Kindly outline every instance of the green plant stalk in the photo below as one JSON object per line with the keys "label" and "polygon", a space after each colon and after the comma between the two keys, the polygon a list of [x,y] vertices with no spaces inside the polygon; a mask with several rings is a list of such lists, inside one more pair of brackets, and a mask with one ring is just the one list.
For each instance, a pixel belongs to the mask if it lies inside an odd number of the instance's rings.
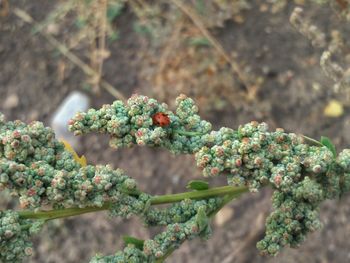
{"label": "green plant stalk", "polygon": [[[243,193],[248,191],[248,188],[244,186],[239,187],[227,186],[217,187],[206,190],[198,191],[193,191],[175,194],[155,196],[151,198],[151,205],[155,205],[172,203],[179,202],[185,199],[206,199],[211,197],[227,195],[239,195]],[[107,210],[110,208],[111,203],[107,202],[103,206],[99,207],[95,206],[94,207],[78,208],[72,208],[58,209],[46,211],[19,211],[20,218],[26,219],[51,220],[55,219],[62,218],[79,215],[87,213],[100,211]]]}
{"label": "green plant stalk", "polygon": [[193,191],[175,194],[163,195],[159,196],[155,196],[151,198],[151,204],[154,205],[164,204],[177,202],[181,201],[185,199],[204,199],[212,197],[220,196],[228,194],[240,194],[248,191],[248,188],[244,186],[237,187],[229,186],[225,186],[221,187],[216,187],[205,190],[197,191]]}
{"label": "green plant stalk", "polygon": [[38,212],[32,211],[27,210],[25,211],[20,211],[18,212],[20,217],[24,219],[29,219],[46,220],[50,220],[68,217],[75,216],[87,213],[101,211],[108,210],[111,204],[106,202],[103,206],[99,207],[96,206],[92,207],[80,208],[72,207],[74,208],[57,209],[45,211],[36,211]]}
{"label": "green plant stalk", "polygon": [[312,138],[304,135],[300,135],[304,138],[305,142],[309,144],[309,145],[313,145],[321,147],[325,146],[320,142],[315,139]]}
{"label": "green plant stalk", "polygon": [[204,133],[200,132],[190,131],[174,130],[174,133],[187,136],[197,136],[204,135]]}
{"label": "green plant stalk", "polygon": [[[204,133],[198,132],[190,131],[174,130],[174,133],[186,136],[197,136],[204,135]],[[307,144],[312,145],[313,145],[321,147],[324,145],[319,141],[310,137],[303,135],[301,135]]]}

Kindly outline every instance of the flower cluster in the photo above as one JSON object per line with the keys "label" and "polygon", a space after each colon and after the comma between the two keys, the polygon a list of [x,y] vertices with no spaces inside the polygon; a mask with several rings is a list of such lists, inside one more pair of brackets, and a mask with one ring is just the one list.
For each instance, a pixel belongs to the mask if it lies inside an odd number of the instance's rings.
{"label": "flower cluster", "polygon": [[[183,222],[175,223],[164,223],[166,225],[166,230],[157,235],[152,239],[141,241],[142,243],[141,247],[137,247],[133,244],[129,244],[123,251],[119,251],[115,255],[105,256],[98,255],[91,260],[90,263],[99,263],[118,262],[122,263],[127,262],[133,262],[137,263],[146,262],[150,263],[162,258],[164,256],[172,249],[178,248],[184,241],[192,239],[196,237],[207,238],[211,232],[209,225],[208,215],[208,211],[213,211],[213,204],[209,205],[215,200],[211,199],[208,203],[205,201],[196,201],[186,200],[181,204],[184,209],[187,205],[192,205],[188,208],[191,210],[195,207],[194,214],[189,213]],[[172,208],[167,212],[172,216]],[[214,210],[218,208],[216,205]]]}
{"label": "flower cluster", "polygon": [[186,199],[178,203],[175,203],[165,209],[159,209],[153,208],[148,210],[144,217],[144,221],[146,225],[153,226],[165,226],[172,223],[184,223],[197,214],[198,209],[201,207],[205,207],[205,213],[209,214],[217,209],[222,203],[222,198],[211,198],[206,200],[196,200]]}
{"label": "flower cluster", "polygon": [[74,158],[71,152],[67,151],[62,143],[55,139],[53,131],[37,121],[27,125],[19,121],[11,122],[4,122],[3,116],[0,125],[0,187],[10,189],[20,196],[20,203],[23,208],[39,208],[44,204],[51,204],[54,208],[100,206],[110,201],[112,214],[124,216],[134,213],[140,213],[150,197],[144,194],[139,197],[135,180],[129,177],[120,169],[113,170],[110,166],[95,166],[89,165],[82,167]]}
{"label": "flower cluster", "polygon": [[340,194],[349,190],[350,177],[348,173],[349,150],[342,152],[337,159],[333,155],[332,151],[325,146],[314,146],[303,143],[303,137],[285,133],[282,129],[278,129],[274,132],[269,132],[266,123],[252,122],[240,127],[237,131],[225,128],[209,133],[213,140],[196,153],[197,165],[203,169],[204,176],[215,176],[219,174],[226,174],[228,178],[228,183],[235,185],[247,185],[252,192],[256,191],[262,186],[269,184],[275,189],[273,200],[274,211],[268,218],[266,224],[266,234],[263,240],[258,243],[258,248],[265,254],[275,255],[281,247],[287,245],[296,246],[303,241],[307,233],[318,229],[321,225],[318,218],[318,208],[321,202],[326,199],[338,198]]}
{"label": "flower cluster", "polygon": [[206,211],[207,207],[204,205],[198,208],[196,214],[184,223],[178,223],[168,224],[165,231],[155,236],[154,240],[145,240],[143,247],[143,251],[146,255],[157,258],[161,258],[168,252],[170,248],[178,248],[184,241],[193,239],[198,236],[206,238],[210,235],[211,231],[209,226],[209,222]]}
{"label": "flower cluster", "polygon": [[[134,145],[143,145],[166,148],[174,153],[193,154],[204,176],[226,175],[229,185],[244,186],[253,192],[264,186],[270,185],[274,190],[272,201],[274,210],[266,220],[266,232],[264,238],[256,245],[263,254],[276,255],[283,246],[298,246],[305,238],[308,233],[320,228],[321,224],[318,217],[319,206],[323,200],[338,198],[350,189],[350,150],[344,150],[337,156],[334,148],[330,142],[323,143],[279,129],[272,132],[265,123],[252,122],[241,126],[236,130],[225,127],[213,132],[210,123],[201,119],[198,114],[198,109],[193,100],[181,94],[177,99],[175,112],[170,111],[167,106],[147,97],[134,95],[125,103],[117,101],[110,105],[105,105],[99,110],[91,109],[87,112],[78,113],[69,123],[69,128],[77,135],[92,132],[108,133],[111,137],[110,144],[115,147],[130,147]],[[0,113],[0,189],[8,188],[18,195],[23,208],[39,209],[48,204],[56,208],[95,207],[108,209],[112,215],[127,217],[133,214],[140,215],[147,226],[165,226],[166,230],[150,240],[142,241],[142,245],[130,243],[124,250],[112,256],[96,256],[91,262],[153,262],[161,258],[187,240],[198,236],[207,238],[210,233],[208,218],[224,204],[224,197],[217,196],[198,200],[185,199],[166,208],[159,209],[151,208],[153,197],[138,190],[135,180],[126,175],[122,170],[100,165],[86,165],[71,151],[55,138],[53,131],[37,121],[27,125],[19,121],[6,122]],[[20,258],[28,252],[28,227],[22,227],[23,220],[15,214],[2,211],[1,218],[5,236],[16,237],[14,242],[6,242],[2,256],[6,263],[5,257]],[[8,250],[11,245],[13,249],[12,255]],[[9,228],[15,235],[7,234]]]}
{"label": "flower cluster", "polygon": [[123,251],[119,251],[114,255],[105,256],[103,255],[97,255],[93,258],[91,259],[90,263],[120,263],[131,262],[136,263],[141,262],[146,263],[150,263],[153,261],[149,261],[147,257],[143,252],[143,251],[135,247],[135,246],[131,244],[127,246],[126,246]]}
{"label": "flower cluster", "polygon": [[[105,114],[103,110],[114,106],[104,106],[102,110],[79,114],[72,120],[70,128],[79,133],[93,131],[92,127],[99,126],[98,131],[110,133],[113,139],[119,142],[129,138],[127,146],[134,144],[163,147],[177,153],[190,153],[195,154],[197,164],[203,171],[203,176],[215,176],[224,173],[228,179],[228,183],[234,185],[246,185],[253,193],[261,187],[270,184],[275,190],[273,201],[275,210],[267,220],[266,236],[258,245],[259,249],[264,253],[275,255],[280,248],[288,244],[294,246],[300,243],[308,232],[318,229],[320,225],[317,215],[318,207],[323,200],[339,197],[341,193],[349,191],[350,177],[348,172],[350,164],[348,151],[341,153],[338,158],[334,157],[332,151],[325,146],[304,144],[304,137],[291,133],[285,133],[283,129],[278,129],[274,132],[270,132],[266,123],[252,122],[242,126],[235,130],[224,127],[217,131],[211,131],[210,124],[200,119],[197,113],[197,109],[192,100],[183,95],[179,96],[176,101],[177,108],[174,113],[166,110],[166,106],[146,97],[134,95],[125,105],[119,101],[113,104],[119,106]],[[165,112],[171,121],[168,127],[159,127],[152,122],[152,115],[158,112]],[[109,132],[107,128],[114,119],[118,119],[121,114],[123,123],[119,126],[126,134]],[[117,143],[120,147],[126,144]],[[94,119],[97,123],[88,120]]]}
{"label": "flower cluster", "polygon": [[[215,209],[221,203],[215,199],[196,201],[188,200],[164,210],[150,209],[150,196],[137,190],[136,180],[129,177],[120,169],[113,170],[110,166],[102,166],[82,165],[69,150],[65,149],[64,144],[55,139],[53,131],[37,121],[27,125],[20,121],[6,122],[1,114],[0,131],[0,185],[1,189],[7,188],[19,196],[21,207],[39,209],[44,205],[51,204],[54,208],[85,207],[101,207],[107,203],[111,215],[126,217],[132,214],[141,215],[146,223],[152,225],[169,225],[178,222],[187,226],[189,221],[196,216],[197,211],[200,207],[209,213]],[[128,245],[123,252],[118,252],[113,258],[113,262],[125,262],[126,258],[134,258],[136,262],[153,262],[153,259],[160,255],[159,249],[164,251],[176,243],[181,243],[190,236],[201,234],[204,231],[199,231],[191,220],[191,227],[197,230],[190,234],[186,226],[181,230],[187,233],[178,240],[170,240],[168,231],[156,236],[154,242],[148,239],[149,248],[147,253]],[[18,231],[12,242],[7,241],[4,251],[4,262],[15,261],[16,257],[19,261],[31,251],[28,231],[22,231],[18,221],[31,223],[30,220],[20,219],[19,214],[1,213],[3,221],[14,223],[5,227]],[[185,98],[183,102],[179,102],[179,113],[185,118],[190,117],[185,112],[184,108],[193,106],[193,101]],[[150,248],[161,243],[162,239],[167,240],[167,244],[156,250]],[[96,256],[93,260],[100,262],[108,262],[109,258]],[[149,116],[153,126],[159,125],[159,119],[155,124],[153,111]],[[134,103],[132,108],[137,112],[141,112]],[[155,111],[165,111],[165,108],[158,107]],[[156,127],[156,129],[165,129],[164,124]],[[190,151],[189,147],[181,150]],[[181,140],[180,136],[173,140]],[[135,125],[134,118],[130,121]],[[118,134],[115,129],[113,135]],[[134,134],[139,134],[137,129]],[[146,110],[145,106],[140,110]],[[181,122],[187,124],[185,120]],[[147,132],[152,132],[150,128]],[[181,119],[177,117],[172,119]],[[173,121],[172,125],[176,126]]]}
{"label": "flower cluster", "polygon": [[318,217],[318,207],[321,201],[324,200],[324,192],[321,185],[307,177],[298,184],[294,190],[287,194],[276,190],[273,195],[273,205],[275,209],[267,219],[266,224],[266,233],[264,238],[256,244],[258,248],[263,254],[269,254],[273,255],[277,254],[280,248],[288,244],[292,247],[297,247],[305,238],[307,234],[320,228],[321,224]]}
{"label": "flower cluster", "polygon": [[[201,120],[198,114],[198,109],[193,100],[183,95],[179,96],[176,101],[177,108],[175,114],[169,110],[166,104],[159,103],[154,99],[149,98],[145,96],[133,95],[125,104],[121,101],[117,101],[110,105],[104,105],[101,109],[97,110],[91,109],[85,113],[78,113],[69,123],[69,129],[77,135],[93,132],[106,133],[111,136],[110,145],[116,148],[125,147],[130,147],[133,145],[143,145],[161,147],[166,148],[175,153],[194,153],[203,145],[202,134],[208,133],[211,129],[211,125],[208,121]],[[161,124],[154,120],[160,115],[170,120]],[[194,136],[187,136],[185,133],[190,130]]]}
{"label": "flower cluster", "polygon": [[2,211],[0,214],[0,261],[4,263],[11,263],[22,262],[24,257],[32,255],[33,251],[32,248],[32,244],[29,240],[31,235],[36,233],[41,229],[42,222],[38,222],[34,223],[30,220],[26,220],[20,219],[18,213],[11,211]]}

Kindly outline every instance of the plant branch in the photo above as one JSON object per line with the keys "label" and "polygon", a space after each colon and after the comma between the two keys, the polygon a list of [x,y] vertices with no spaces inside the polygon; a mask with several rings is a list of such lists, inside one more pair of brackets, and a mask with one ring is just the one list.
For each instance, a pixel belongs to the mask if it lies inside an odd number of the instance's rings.
{"label": "plant branch", "polygon": [[187,136],[198,136],[203,135],[206,133],[191,131],[175,130],[174,129],[174,133]]}
{"label": "plant branch", "polygon": [[45,211],[40,211],[36,212],[27,210],[25,211],[20,211],[18,212],[21,218],[26,219],[50,220],[68,217],[75,216],[87,213],[100,211],[107,210],[110,208],[111,203],[105,203],[104,205],[100,207],[94,206],[95,207],[77,208],[71,208],[57,209]]}
{"label": "plant branch", "polygon": [[204,199],[212,197],[221,196],[229,194],[240,194],[248,191],[248,188],[244,186],[239,187],[227,186],[222,186],[224,187],[219,187],[211,188],[207,190],[195,191],[186,192],[182,193],[165,195],[157,196],[152,197],[151,201],[152,205],[156,205],[163,204],[172,203],[181,201],[185,199]]}
{"label": "plant branch", "polygon": [[[179,202],[186,199],[206,199],[212,197],[221,196],[229,194],[233,195],[239,195],[243,193],[248,191],[248,188],[243,186],[242,187],[225,186],[221,187],[217,187],[206,190],[200,191],[193,191],[176,194],[163,195],[157,196],[153,196],[151,199],[151,205],[167,204],[172,203]],[[87,213],[108,210],[112,204],[110,202],[106,202],[103,206],[99,207],[96,206],[83,208],[72,208],[58,209],[46,211],[19,211],[20,217],[24,219],[33,219],[50,220],[67,217],[80,215]]]}
{"label": "plant branch", "polygon": [[308,144],[323,147],[321,146],[325,146],[323,144],[315,139],[312,138],[304,135],[301,135]]}

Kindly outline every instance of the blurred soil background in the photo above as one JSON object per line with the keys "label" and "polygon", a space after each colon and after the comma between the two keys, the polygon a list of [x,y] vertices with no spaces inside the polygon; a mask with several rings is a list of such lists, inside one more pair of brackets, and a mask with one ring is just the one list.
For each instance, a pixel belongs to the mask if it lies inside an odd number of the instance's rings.
{"label": "blurred soil background", "polygon": [[[60,1],[0,0],[0,110],[9,120],[20,119],[27,122],[38,120],[49,126],[54,113],[65,98],[73,91],[79,90],[91,97],[91,106],[97,108],[114,100],[127,98],[134,93],[150,96],[174,106],[175,97],[182,92],[194,98],[199,106],[201,116],[212,122],[215,128],[226,126],[233,128],[252,120],[267,122],[271,129],[282,127],[289,132],[301,133],[317,139],[322,135],[330,137],[339,150],[350,146],[349,84],[349,78],[350,48],[350,25],[342,17],[342,9],[347,9],[347,1],[332,1],[332,5],[317,5],[311,1],[231,0],[148,1],[144,0],[64,0]],[[270,203],[271,191],[265,189],[255,194],[248,194],[226,207],[212,222],[213,236],[207,241],[195,240],[187,242],[170,257],[167,262],[310,262],[350,262],[350,195],[339,201],[330,201],[324,204],[321,211],[323,230],[310,235],[300,249],[285,248],[276,258],[261,257],[254,245],[263,235],[265,218],[271,209]],[[95,253],[112,254],[123,246],[121,238],[124,234],[149,239],[157,230],[145,228],[137,218],[126,220],[108,217],[107,213],[96,213],[50,223],[35,240],[35,255],[28,262],[87,262]],[[192,156],[173,156],[164,150],[143,148],[135,148],[116,151],[108,147],[108,137],[91,134],[80,139],[77,151],[87,157],[89,164],[108,163],[124,169],[138,181],[141,189],[153,194],[184,192],[187,181],[202,178]],[[292,26],[289,19],[296,5],[305,10],[295,23],[301,33]],[[0,197],[0,209],[16,206],[3,192]],[[320,58],[326,49],[332,50],[332,61],[326,60],[320,67]],[[215,185],[225,184],[224,177],[209,180]],[[331,69],[340,69],[333,74]]]}

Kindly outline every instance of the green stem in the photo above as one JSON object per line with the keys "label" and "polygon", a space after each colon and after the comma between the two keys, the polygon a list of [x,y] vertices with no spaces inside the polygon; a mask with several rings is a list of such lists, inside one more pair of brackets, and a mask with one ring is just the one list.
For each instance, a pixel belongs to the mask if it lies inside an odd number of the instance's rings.
{"label": "green stem", "polygon": [[36,212],[32,211],[20,211],[18,212],[21,218],[26,219],[37,219],[50,220],[68,217],[73,216],[75,216],[87,213],[100,211],[107,210],[109,209],[111,204],[106,202],[103,206],[99,207],[74,208],[57,209],[53,210],[45,211],[40,211]]}
{"label": "green stem", "polygon": [[22,231],[29,230],[32,225],[30,224],[24,224],[26,225],[21,225],[21,229]]}
{"label": "green stem", "polygon": [[[176,194],[172,194],[166,195],[155,196],[151,198],[151,204],[154,205],[173,203],[181,201],[185,199],[204,199],[212,197],[225,195],[230,194],[240,194],[248,191],[248,187],[242,187],[224,186],[222,187],[217,187],[206,190],[200,191],[193,191]],[[107,210],[111,207],[111,203],[107,202],[103,206],[99,207],[73,208],[59,209],[47,211],[40,211],[36,212],[32,211],[19,211],[20,217],[24,219],[38,219],[51,220],[55,219],[62,218],[79,215],[92,212]]]}
{"label": "green stem", "polygon": [[240,194],[248,191],[248,188],[244,186],[239,187],[227,186],[222,186],[224,187],[219,187],[211,188],[206,190],[196,191],[186,192],[177,194],[173,194],[157,196],[152,197],[151,201],[152,205],[164,204],[177,202],[181,201],[185,199],[204,199],[212,197],[225,195],[228,194]]}
{"label": "green stem", "polygon": [[[176,130],[172,131],[177,134],[188,136],[196,136],[203,135],[206,133],[191,131]],[[315,139],[312,138],[305,135],[301,135],[304,139],[308,144],[322,147],[323,145],[323,144]],[[238,133],[237,131],[238,135],[239,135],[239,130]]]}
{"label": "green stem", "polygon": [[160,258],[159,258],[154,262],[157,263],[163,263],[167,257],[168,257],[177,249],[174,247],[170,247],[166,253],[165,255]]}
{"label": "green stem", "polygon": [[312,138],[304,135],[300,135],[305,139],[305,141],[311,145],[319,146],[322,147],[323,145],[323,144],[315,139]]}
{"label": "green stem", "polygon": [[188,136],[196,136],[203,135],[206,133],[192,131],[192,132],[190,131],[176,130],[172,131],[177,134]]}

